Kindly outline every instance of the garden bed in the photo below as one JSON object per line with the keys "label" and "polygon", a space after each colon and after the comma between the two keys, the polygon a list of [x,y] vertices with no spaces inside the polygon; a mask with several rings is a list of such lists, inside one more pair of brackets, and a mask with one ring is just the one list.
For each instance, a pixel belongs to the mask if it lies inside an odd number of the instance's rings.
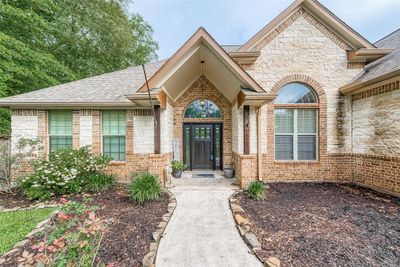
{"label": "garden bed", "polygon": [[[162,220],[162,216],[166,213],[169,200],[167,194],[163,194],[160,200],[148,202],[142,205],[135,204],[128,196],[125,189],[118,187],[107,191],[96,194],[87,194],[66,196],[65,199],[81,202],[89,196],[92,200],[87,204],[96,206],[100,209],[96,210],[96,215],[101,218],[109,224],[103,237],[95,260],[96,264],[101,263],[106,265],[111,263],[113,264],[108,266],[141,266],[142,260],[144,256],[149,250],[149,246],[152,241],[152,233],[157,229],[158,225]],[[19,255],[15,255],[2,265],[5,266],[18,266],[18,259],[22,254],[23,250],[21,250]],[[41,236],[35,236],[25,245],[24,249],[32,253],[32,245],[36,244],[40,240]],[[55,201],[54,197],[51,201]]]}
{"label": "garden bed", "polygon": [[270,257],[277,257],[281,262],[283,266],[400,266],[400,199],[352,185],[296,183],[278,183],[270,185],[265,200],[259,201],[250,199],[241,194],[237,195],[238,203],[244,210],[243,216],[249,218],[252,224],[251,229],[256,235],[261,245],[261,250],[256,253],[264,261]]}

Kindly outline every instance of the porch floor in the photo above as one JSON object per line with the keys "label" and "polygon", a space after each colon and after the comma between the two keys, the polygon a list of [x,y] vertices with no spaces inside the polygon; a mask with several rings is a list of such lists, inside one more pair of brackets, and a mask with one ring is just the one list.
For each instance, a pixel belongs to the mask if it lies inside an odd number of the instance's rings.
{"label": "porch floor", "polygon": [[[222,171],[202,170],[196,170],[192,171],[184,171],[181,178],[177,178],[171,177],[171,184],[166,186],[172,188],[190,188],[194,187],[199,188],[203,188],[201,187],[208,188],[210,187],[215,188],[220,188],[239,189],[236,177],[231,179],[225,177]],[[214,174],[214,178],[192,178],[194,174]]]}

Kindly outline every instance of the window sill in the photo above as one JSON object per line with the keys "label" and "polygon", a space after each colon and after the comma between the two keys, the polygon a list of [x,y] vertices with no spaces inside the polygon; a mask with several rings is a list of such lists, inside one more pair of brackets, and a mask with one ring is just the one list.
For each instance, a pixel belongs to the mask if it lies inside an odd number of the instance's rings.
{"label": "window sill", "polygon": [[121,165],[126,165],[127,163],[127,161],[110,161],[109,164],[110,165],[116,166]]}
{"label": "window sill", "polygon": [[318,160],[274,160],[274,163],[277,164],[317,164],[321,162]]}

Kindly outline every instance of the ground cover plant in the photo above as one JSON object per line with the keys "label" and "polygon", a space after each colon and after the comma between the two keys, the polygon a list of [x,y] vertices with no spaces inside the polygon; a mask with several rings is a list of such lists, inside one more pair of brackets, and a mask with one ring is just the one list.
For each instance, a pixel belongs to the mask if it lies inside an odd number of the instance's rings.
{"label": "ground cover plant", "polygon": [[0,212],[0,256],[12,248],[15,244],[23,239],[27,234],[33,230],[38,223],[44,220],[49,217],[54,210],[53,208],[40,208],[36,209],[32,209],[16,211],[4,212]]}
{"label": "ground cover plant", "polygon": [[162,195],[163,191],[160,185],[157,177],[148,173],[143,173],[145,174],[133,175],[133,179],[129,187],[130,196],[134,202],[139,203],[137,204],[142,204],[148,201],[155,200],[159,199]]}
{"label": "ground cover plant", "polygon": [[48,160],[42,159],[34,163],[34,173],[24,178],[19,181],[19,186],[23,193],[30,199],[47,199],[55,195],[59,195],[75,193],[79,193],[87,189],[90,191],[106,189],[114,184],[113,179],[100,173],[100,170],[106,166],[111,159],[109,157],[101,155],[97,156],[93,155],[88,147],[83,147],[78,149],[67,148],[51,153]]}
{"label": "ground cover plant", "polygon": [[261,201],[257,201],[242,194],[238,196],[239,205],[245,210],[243,215],[250,219],[253,231],[262,245],[262,249],[256,253],[264,260],[273,256],[279,258],[283,266],[385,266],[389,267],[400,266],[400,199],[371,190],[351,185],[341,185],[325,183],[271,183],[265,199]]}

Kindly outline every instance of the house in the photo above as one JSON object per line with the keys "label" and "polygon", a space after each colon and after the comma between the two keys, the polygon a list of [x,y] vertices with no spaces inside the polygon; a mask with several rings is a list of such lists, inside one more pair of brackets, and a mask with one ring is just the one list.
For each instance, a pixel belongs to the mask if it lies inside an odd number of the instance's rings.
{"label": "house", "polygon": [[[204,28],[198,29],[169,59],[145,64],[150,91],[146,85],[142,67],[138,66],[2,99],[0,105],[12,108],[12,143],[23,137],[40,139],[43,143],[40,156],[63,147],[91,146],[94,153],[110,155],[113,159],[108,169],[123,181],[133,172],[151,171],[163,179],[165,166],[174,158],[180,158],[191,169],[219,170],[232,165],[242,187],[256,179],[268,181],[321,181],[354,182],[380,190],[400,194],[400,30],[395,32],[374,44],[362,37],[318,2],[313,0],[297,0],[243,45],[219,45]],[[29,171],[29,164],[19,164],[16,169],[16,175]]]}

